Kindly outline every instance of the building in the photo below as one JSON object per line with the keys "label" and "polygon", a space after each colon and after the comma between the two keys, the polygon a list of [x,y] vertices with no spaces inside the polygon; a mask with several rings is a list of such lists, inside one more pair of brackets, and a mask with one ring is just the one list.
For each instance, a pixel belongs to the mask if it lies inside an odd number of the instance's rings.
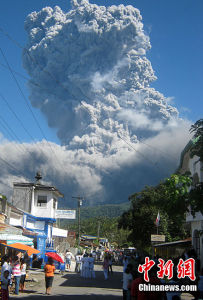
{"label": "building", "polygon": [[55,219],[55,213],[57,209],[58,203],[58,198],[64,195],[58,191],[54,186],[42,185],[40,181],[41,177],[40,173],[37,173],[35,179],[36,177],[36,183],[13,183],[13,194],[12,205],[22,210],[27,213],[36,217],[43,218],[46,216],[46,218]]}
{"label": "building", "polygon": [[[25,236],[23,234],[23,230],[10,225],[5,223],[5,221],[7,217],[4,212],[0,212],[0,253],[2,257],[6,252],[6,247],[2,244],[12,245],[10,244],[16,243],[20,243],[25,244],[31,246],[33,246],[33,239]],[[0,204],[1,206],[1,202],[0,200]]]}
{"label": "building", "polygon": [[158,255],[160,257],[164,257],[167,259],[174,258],[182,256],[182,255],[186,250],[191,248],[191,238],[187,238],[187,239],[175,241],[173,242],[167,242],[153,245],[154,251],[154,255]]}
{"label": "building", "polygon": [[108,239],[104,238],[99,238],[96,236],[87,235],[83,235],[82,234],[81,239],[80,245],[92,246],[96,246],[98,245],[94,243],[98,240],[99,240],[99,246],[107,247],[109,246]]}
{"label": "building", "polygon": [[[29,236],[33,238],[35,248],[41,251],[40,257],[45,258],[45,252],[55,251],[54,250],[53,236],[59,235],[61,237],[67,236],[67,231],[60,229],[55,230],[53,226],[56,222],[55,216],[58,204],[58,199],[64,195],[57,189],[53,186],[44,185],[39,181],[42,179],[41,175],[37,172],[36,177],[36,183],[15,182],[13,185],[13,195],[11,209],[10,218],[10,224],[24,228],[24,234]],[[12,208],[15,207],[16,211]]]}
{"label": "building", "polygon": [[[192,146],[195,141],[191,140],[186,146],[182,152],[180,161],[180,165],[178,170],[180,174],[190,173],[193,180],[192,187],[203,184],[203,164],[199,159],[199,157],[195,156],[192,159],[190,156],[190,151]],[[187,212],[186,218],[186,222],[189,222],[191,225],[191,227],[192,245],[196,252],[201,263],[201,269],[203,266],[203,216],[200,212],[196,212],[194,216],[191,213],[191,209],[188,214]]]}

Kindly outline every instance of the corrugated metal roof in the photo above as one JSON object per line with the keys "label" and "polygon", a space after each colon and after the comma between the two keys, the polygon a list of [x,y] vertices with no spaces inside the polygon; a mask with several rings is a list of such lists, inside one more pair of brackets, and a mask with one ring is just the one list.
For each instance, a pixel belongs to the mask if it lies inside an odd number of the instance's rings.
{"label": "corrugated metal roof", "polygon": [[15,227],[4,223],[0,223],[0,235],[3,234],[11,234],[18,235],[22,235],[22,229],[18,228]]}
{"label": "corrugated metal roof", "polygon": [[192,241],[192,239],[190,236],[189,238],[182,240],[175,241],[173,242],[169,242],[157,244],[153,245],[153,246],[157,247],[164,246],[168,246],[172,245],[170,246],[178,244],[187,243]]}
{"label": "corrugated metal roof", "polygon": [[22,229],[18,228],[15,227],[4,223],[0,223],[0,240],[3,241],[7,241],[7,244],[12,243],[15,241],[20,241],[27,244],[32,245],[33,243],[33,239],[22,235],[23,231]]}

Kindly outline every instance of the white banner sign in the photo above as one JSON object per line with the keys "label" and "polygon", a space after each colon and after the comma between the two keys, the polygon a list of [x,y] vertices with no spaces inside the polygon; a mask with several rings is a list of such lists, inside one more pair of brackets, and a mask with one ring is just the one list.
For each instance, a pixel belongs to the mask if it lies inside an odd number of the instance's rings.
{"label": "white banner sign", "polygon": [[151,241],[154,242],[165,242],[165,235],[151,235]]}
{"label": "white banner sign", "polygon": [[56,218],[59,219],[76,219],[76,210],[56,210]]}

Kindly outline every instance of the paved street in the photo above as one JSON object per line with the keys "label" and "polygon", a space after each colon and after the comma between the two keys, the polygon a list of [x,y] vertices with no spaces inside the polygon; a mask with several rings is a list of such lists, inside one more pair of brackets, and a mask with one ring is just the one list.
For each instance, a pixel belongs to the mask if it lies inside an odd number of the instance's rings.
{"label": "paved street", "polygon": [[118,300],[122,299],[122,267],[114,266],[114,274],[110,277],[108,281],[105,282],[101,266],[95,266],[96,279],[91,280],[82,278],[78,274],[71,272],[67,272],[62,276],[58,274],[55,275],[53,287],[51,296],[44,295],[45,289],[44,279],[44,275],[41,271],[33,276],[39,280],[39,283],[27,284],[28,291],[24,294],[21,294],[18,296],[11,295],[11,299],[19,298],[18,299],[24,298],[29,299],[40,299],[46,297],[53,299],[71,299],[75,300],[80,299],[92,299]]}
{"label": "paved street", "polygon": [[[81,299],[85,300],[89,299],[90,300],[102,300],[100,299],[109,300],[122,300],[122,267],[118,266],[114,266],[114,274],[110,277],[108,281],[105,281],[102,270],[101,265],[96,265],[95,267],[96,279],[85,279],[80,277],[80,275],[73,272],[67,272],[62,276],[56,273],[52,290],[52,295],[48,296],[44,294],[45,290],[44,274],[42,271],[31,273],[30,276],[36,278],[39,282],[31,282],[26,284],[27,288],[26,293],[22,294],[22,293],[18,296],[11,295],[11,299],[34,299],[41,299],[47,297],[50,299],[62,300],[64,299],[77,300]],[[182,294],[181,300],[190,300],[195,298],[189,294]]]}

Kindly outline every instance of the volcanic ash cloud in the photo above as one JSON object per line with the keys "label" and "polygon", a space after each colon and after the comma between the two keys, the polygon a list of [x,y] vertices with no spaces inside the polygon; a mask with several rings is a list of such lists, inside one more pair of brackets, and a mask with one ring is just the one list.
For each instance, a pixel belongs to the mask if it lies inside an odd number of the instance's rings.
{"label": "volcanic ash cloud", "polygon": [[[73,0],[71,11],[63,12],[57,5],[54,9],[47,7],[38,12],[30,13],[25,22],[25,28],[28,34],[28,41],[23,53],[23,63],[25,68],[30,76],[29,86],[30,92],[30,100],[33,106],[39,108],[47,118],[49,126],[57,129],[57,133],[62,143],[66,148],[66,155],[74,158],[74,164],[78,164],[81,168],[88,166],[100,179],[100,190],[103,189],[103,200],[113,200],[126,201],[120,198],[119,194],[112,199],[112,189],[119,185],[123,191],[132,192],[137,188],[158,179],[163,176],[163,172],[155,167],[145,156],[153,160],[155,156],[154,151],[149,151],[139,143],[141,137],[145,142],[149,140],[152,146],[156,143],[161,150],[167,149],[169,139],[178,135],[177,127],[182,133],[173,150],[173,154],[177,157],[187,138],[184,121],[179,119],[177,109],[169,105],[168,101],[162,94],[150,87],[150,83],[156,79],[150,62],[146,57],[146,52],[151,47],[149,37],[144,33],[142,19],[139,10],[131,6],[120,5],[107,7],[91,4],[85,0]],[[164,172],[168,172],[176,165],[177,161],[169,162],[168,157],[160,158],[156,151],[157,160],[166,165]],[[129,177],[134,177],[129,188]],[[162,141],[157,138],[161,135]]]}

